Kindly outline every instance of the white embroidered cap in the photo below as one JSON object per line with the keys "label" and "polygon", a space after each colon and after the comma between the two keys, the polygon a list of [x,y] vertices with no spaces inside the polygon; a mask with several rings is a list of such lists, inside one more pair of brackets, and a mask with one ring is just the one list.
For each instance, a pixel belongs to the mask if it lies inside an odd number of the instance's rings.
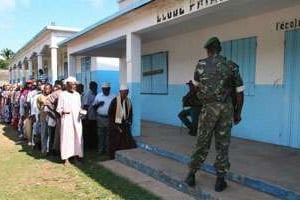
{"label": "white embroidered cap", "polygon": [[123,83],[120,87],[120,90],[128,90],[128,86],[124,84]]}
{"label": "white embroidered cap", "polygon": [[106,82],[105,81],[102,85],[102,88],[110,88],[111,87],[110,83]]}
{"label": "white embroidered cap", "polygon": [[75,77],[69,76],[68,78],[64,80],[66,84],[68,82],[77,83],[77,81]]}

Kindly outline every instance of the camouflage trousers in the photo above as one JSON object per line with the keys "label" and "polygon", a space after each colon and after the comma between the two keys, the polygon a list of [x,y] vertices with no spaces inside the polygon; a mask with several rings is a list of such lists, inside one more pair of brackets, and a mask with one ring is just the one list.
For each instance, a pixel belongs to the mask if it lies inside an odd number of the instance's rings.
{"label": "camouflage trousers", "polygon": [[230,166],[228,154],[229,147],[230,141],[232,124],[233,120],[233,107],[231,103],[223,103],[215,102],[208,104],[204,105],[200,113],[199,118],[197,137],[197,142],[195,146],[194,151],[191,157],[190,169],[196,172],[199,167],[205,160],[208,154],[210,147],[213,135],[215,138],[216,160],[214,165],[216,169],[217,175],[222,177],[225,176]]}

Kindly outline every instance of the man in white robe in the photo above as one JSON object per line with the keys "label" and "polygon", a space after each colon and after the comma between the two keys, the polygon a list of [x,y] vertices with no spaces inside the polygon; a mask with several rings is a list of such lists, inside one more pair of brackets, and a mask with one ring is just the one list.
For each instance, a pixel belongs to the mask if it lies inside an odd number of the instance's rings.
{"label": "man in white robe", "polygon": [[82,129],[82,125],[80,117],[81,105],[81,101],[80,94],[76,92],[76,80],[74,77],[70,77],[65,80],[67,85],[67,90],[60,93],[58,100],[58,105],[56,111],[60,114],[61,118],[61,146],[60,144],[61,150],[61,158],[65,161],[65,165],[69,164],[69,158],[75,157],[75,162],[79,161],[80,158],[83,158],[83,144]]}

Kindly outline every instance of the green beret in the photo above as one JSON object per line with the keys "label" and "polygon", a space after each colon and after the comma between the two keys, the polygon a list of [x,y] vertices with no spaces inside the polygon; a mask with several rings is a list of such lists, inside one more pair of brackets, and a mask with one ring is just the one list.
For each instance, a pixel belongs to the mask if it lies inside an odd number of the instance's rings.
{"label": "green beret", "polygon": [[213,44],[220,44],[220,40],[216,37],[213,37],[211,38],[205,43],[204,48],[207,48]]}

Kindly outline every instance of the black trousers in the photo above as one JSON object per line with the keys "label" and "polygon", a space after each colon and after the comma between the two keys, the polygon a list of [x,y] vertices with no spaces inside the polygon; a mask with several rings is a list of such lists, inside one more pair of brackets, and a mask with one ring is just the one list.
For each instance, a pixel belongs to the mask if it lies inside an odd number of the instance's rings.
{"label": "black trousers", "polygon": [[86,119],[82,121],[83,128],[83,132],[84,148],[86,150],[93,150],[97,149],[97,124],[96,120],[88,120]]}

